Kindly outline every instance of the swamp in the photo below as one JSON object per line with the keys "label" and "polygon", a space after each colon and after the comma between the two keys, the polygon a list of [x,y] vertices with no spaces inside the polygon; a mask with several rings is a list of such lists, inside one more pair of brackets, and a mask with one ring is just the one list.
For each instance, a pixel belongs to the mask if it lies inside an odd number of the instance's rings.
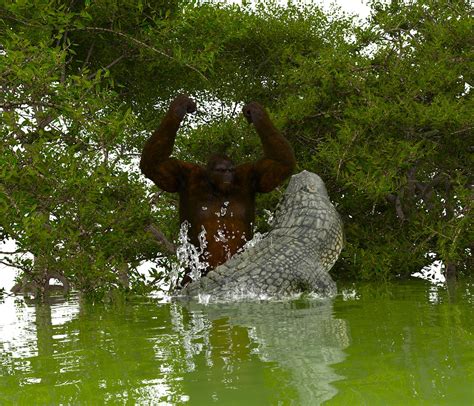
{"label": "swamp", "polygon": [[[394,405],[470,405],[474,404],[473,167],[473,9],[470,0],[368,0],[363,18],[323,1],[85,0],[21,0],[0,3],[0,405],[51,404]],[[253,211],[244,225],[268,245],[264,255],[254,247],[244,251],[249,278],[241,290],[280,283],[308,289],[308,281],[323,269],[330,295],[309,294],[215,302],[209,297],[178,301],[167,294],[185,270],[179,266],[180,202],[172,187],[165,191],[146,179],[139,167],[142,152],[176,98],[188,101],[170,111],[170,145],[155,148],[162,158],[205,167],[210,155],[231,157],[236,167],[266,160],[272,135],[281,133],[287,151],[286,168],[268,165],[285,175],[256,195],[247,187],[245,207]],[[327,200],[338,213],[337,244],[329,243],[323,231],[325,216],[312,217],[306,208],[290,219],[295,225],[308,224],[305,247],[281,230],[280,250],[273,254],[272,221],[283,231],[288,223],[278,225],[278,203],[283,200],[290,172],[318,174],[327,189]],[[222,274],[217,271],[197,282],[219,282]],[[187,200],[196,204],[204,189],[196,187]],[[300,260],[279,266],[276,254]],[[272,147],[272,158],[281,156],[281,148]],[[182,112],[176,138],[176,114]],[[293,285],[292,274],[304,277]],[[324,270],[315,258],[326,259]],[[225,160],[229,174],[235,168]]]}
{"label": "swamp", "polygon": [[20,303],[10,296],[0,303],[0,404],[130,404],[313,405],[319,404],[336,405],[402,405],[470,405],[474,396],[474,287],[472,282],[459,283],[454,290],[419,279],[393,284],[349,284],[333,300],[305,297],[282,301],[258,301],[214,304],[184,303],[149,297],[137,297],[121,303],[93,305],[72,297],[67,300],[58,298],[42,304]]}

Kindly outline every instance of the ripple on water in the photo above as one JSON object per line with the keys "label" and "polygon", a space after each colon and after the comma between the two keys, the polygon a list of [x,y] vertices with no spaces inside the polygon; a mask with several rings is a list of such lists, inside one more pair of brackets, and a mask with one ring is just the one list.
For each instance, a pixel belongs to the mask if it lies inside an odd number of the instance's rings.
{"label": "ripple on water", "polygon": [[68,403],[79,404],[124,403],[201,404],[294,404],[311,405],[330,400],[338,404],[379,404],[416,403],[425,400],[433,404],[466,404],[472,397],[473,322],[473,283],[459,283],[456,291],[449,291],[443,286],[434,286],[421,281],[386,284],[350,284],[340,287],[340,295],[331,300],[303,298],[288,300],[247,301],[223,303],[173,302],[162,303],[152,298],[133,299],[112,305],[91,305],[74,299],[45,305],[25,304],[8,297],[0,305],[0,404],[31,404],[40,400],[46,404]]}

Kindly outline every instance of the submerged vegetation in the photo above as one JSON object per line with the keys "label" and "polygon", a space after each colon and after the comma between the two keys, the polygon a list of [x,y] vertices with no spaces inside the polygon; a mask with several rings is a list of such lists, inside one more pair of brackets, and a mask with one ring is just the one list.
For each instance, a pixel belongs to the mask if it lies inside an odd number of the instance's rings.
{"label": "submerged vegetation", "polygon": [[[238,162],[256,158],[258,138],[239,115],[240,105],[253,99],[263,103],[295,150],[299,168],[319,173],[344,220],[347,244],[332,273],[335,277],[372,280],[404,277],[441,259],[449,275],[472,272],[472,182],[473,150],[472,91],[473,75],[471,6],[469,1],[371,1],[372,13],[364,25],[345,15],[324,13],[316,6],[278,6],[271,1],[241,6],[170,0],[156,1],[106,0],[66,2],[50,0],[5,1],[0,8],[0,159],[0,239],[17,241],[16,252],[4,253],[3,263],[19,268],[22,276],[17,288],[43,294],[50,278],[60,279],[65,287],[71,285],[87,295],[98,297],[118,287],[144,293],[167,280],[173,259],[160,234],[171,240],[179,233],[175,197],[147,184],[139,172],[137,161],[146,138],[158,124],[168,102],[179,92],[189,92],[199,103],[197,115],[189,121],[176,142],[180,158],[204,162],[209,151],[226,152]],[[265,210],[273,209],[282,191],[259,197],[259,226],[264,229]],[[147,259],[157,265],[147,282],[136,268]]]}

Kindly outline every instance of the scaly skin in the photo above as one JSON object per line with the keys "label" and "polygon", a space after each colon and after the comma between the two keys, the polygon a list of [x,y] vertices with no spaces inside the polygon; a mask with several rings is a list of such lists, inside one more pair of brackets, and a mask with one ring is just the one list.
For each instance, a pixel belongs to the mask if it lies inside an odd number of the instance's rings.
{"label": "scaly skin", "polygon": [[329,199],[324,183],[318,175],[307,171],[292,176],[284,197],[277,210],[272,230],[256,245],[235,256],[200,279],[191,283],[175,295],[188,298],[206,295],[210,301],[220,301],[250,298],[287,296],[305,292],[313,292],[323,296],[333,296],[336,292],[336,286],[328,272],[336,261],[343,247],[344,239],[342,220]]}

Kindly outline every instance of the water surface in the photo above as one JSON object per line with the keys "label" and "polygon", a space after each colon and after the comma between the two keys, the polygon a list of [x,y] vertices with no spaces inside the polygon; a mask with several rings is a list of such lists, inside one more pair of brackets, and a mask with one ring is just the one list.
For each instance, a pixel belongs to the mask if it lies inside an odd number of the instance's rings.
{"label": "water surface", "polygon": [[218,304],[206,305],[195,303],[163,303],[154,298],[137,299],[106,305],[82,304],[77,298],[40,305],[7,298],[0,305],[0,404],[137,404],[304,405],[392,404],[415,405],[472,405],[474,401],[474,311],[473,283],[461,283],[452,291],[420,281],[384,285],[355,285],[340,288],[341,294],[333,300],[301,299],[291,301]]}

